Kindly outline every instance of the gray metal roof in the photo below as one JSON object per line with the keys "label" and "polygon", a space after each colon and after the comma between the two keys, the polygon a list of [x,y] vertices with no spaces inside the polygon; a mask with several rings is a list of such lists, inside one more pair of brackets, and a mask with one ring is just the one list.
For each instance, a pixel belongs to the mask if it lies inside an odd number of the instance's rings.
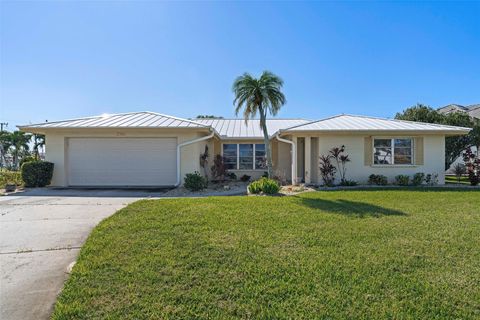
{"label": "gray metal roof", "polygon": [[49,122],[18,126],[22,129],[34,129],[73,128],[208,128],[209,126],[190,120],[170,116],[153,112],[145,111],[143,112],[137,112],[107,115],[101,115],[92,117],[72,119],[68,120]]}
{"label": "gray metal roof", "polygon": [[[152,112],[135,112],[131,113],[116,114],[66,120],[19,126],[22,130],[34,132],[43,132],[48,129],[91,128],[172,128],[213,129],[219,136],[225,139],[262,139],[263,135],[258,119],[253,119],[245,123],[244,119],[201,119],[189,120]],[[268,132],[271,137],[278,132],[296,132],[309,131],[328,132],[351,131],[417,131],[438,132],[456,134],[464,134],[469,132],[469,128],[396,120],[362,116],[344,115],[337,116],[316,121],[311,121],[303,119],[267,119],[267,126]]]}
{"label": "gray metal roof", "polygon": [[443,125],[390,119],[363,116],[347,115],[338,115],[333,117],[324,119],[293,127],[281,131],[295,132],[300,131],[320,131],[327,132],[350,131],[420,131],[435,132],[456,133],[461,134],[470,132],[470,128]]}
{"label": "gray metal roof", "polygon": [[[251,138],[255,139],[264,137],[260,126],[260,120],[256,119],[250,119],[246,124],[244,119],[195,119],[196,122],[213,127],[219,134],[222,138]],[[285,129],[291,127],[310,122],[310,120],[300,119],[267,119],[267,130],[270,136],[271,135],[277,132],[281,129]]]}

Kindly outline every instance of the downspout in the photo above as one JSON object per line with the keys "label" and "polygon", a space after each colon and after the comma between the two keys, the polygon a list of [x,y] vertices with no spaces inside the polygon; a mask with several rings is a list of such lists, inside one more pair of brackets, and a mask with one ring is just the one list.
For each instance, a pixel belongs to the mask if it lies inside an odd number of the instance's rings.
{"label": "downspout", "polygon": [[277,133],[275,137],[276,137],[278,141],[290,144],[292,149],[291,156],[292,157],[291,162],[291,168],[292,184],[295,185],[296,185],[297,176],[296,173],[296,161],[297,157],[296,152],[296,147],[294,142],[293,141],[281,138],[279,137],[280,133],[281,132]]}
{"label": "downspout", "polygon": [[208,135],[203,137],[198,138],[193,140],[187,141],[177,145],[177,180],[174,186],[174,187],[178,187],[180,185],[181,181],[181,170],[180,165],[181,167],[181,148],[184,146],[188,145],[202,141],[207,140],[213,137],[214,137],[215,133],[213,129],[211,128],[210,127],[211,134]]}

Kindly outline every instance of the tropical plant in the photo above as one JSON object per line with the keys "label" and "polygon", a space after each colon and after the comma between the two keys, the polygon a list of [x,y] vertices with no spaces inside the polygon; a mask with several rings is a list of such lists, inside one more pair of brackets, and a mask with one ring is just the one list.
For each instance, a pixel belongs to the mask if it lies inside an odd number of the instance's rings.
{"label": "tropical plant", "polygon": [[31,139],[31,135],[20,131],[13,131],[9,136],[9,138],[11,145],[10,149],[12,150],[11,153],[13,157],[13,165],[16,170],[19,166],[19,157],[23,155],[28,155],[29,143]]}
{"label": "tropical plant", "polygon": [[225,165],[223,156],[219,155],[216,155],[213,162],[213,167],[212,165],[211,169],[213,180],[222,181],[224,181],[227,173],[226,165]]}
{"label": "tropical plant", "polygon": [[319,169],[325,186],[333,186],[335,178],[336,170],[335,166],[334,166],[331,161],[332,157],[329,153],[329,155],[321,155],[319,158]]}
{"label": "tropical plant", "polygon": [[208,167],[208,160],[209,154],[208,149],[208,145],[205,145],[204,153],[200,154],[200,166],[203,168],[205,177],[209,178],[208,177],[207,169]]}
{"label": "tropical plant", "polygon": [[336,147],[332,148],[329,152],[332,157],[335,161],[337,165],[336,167],[340,175],[341,180],[340,184],[342,185],[342,183],[346,181],[346,163],[351,161],[348,154],[345,154],[345,146],[343,145],[340,147]]}
{"label": "tropical plant", "polygon": [[40,156],[39,149],[43,148],[45,145],[45,135],[37,134],[33,134],[32,138],[33,140],[33,148],[34,156],[36,160],[40,160]]}
{"label": "tropical plant", "polygon": [[278,182],[276,180],[268,178],[263,177],[249,184],[247,188],[248,188],[249,193],[256,194],[262,193],[267,194],[276,194],[280,190],[280,186]]}
{"label": "tropical plant", "polygon": [[468,148],[463,154],[463,159],[465,163],[466,169],[470,183],[473,186],[477,186],[480,182],[480,157],[476,156],[471,149],[472,148]]}
{"label": "tropical plant", "polygon": [[460,184],[462,176],[466,173],[466,169],[465,165],[461,163],[458,163],[454,166],[453,171],[457,179],[457,182]]}
{"label": "tropical plant", "polygon": [[268,176],[271,177],[273,172],[272,165],[272,155],[269,140],[269,136],[266,123],[267,114],[274,116],[278,113],[281,107],[286,103],[286,99],[281,90],[283,85],[283,79],[268,71],[264,71],[258,79],[246,73],[238,77],[234,82],[232,89],[235,95],[234,102],[236,116],[242,110],[246,124],[248,120],[254,118],[259,114],[260,118],[260,126],[263,132],[266,155],[266,160]]}
{"label": "tropical plant", "polygon": [[6,164],[6,156],[11,146],[11,133],[7,131],[1,131],[0,134],[0,161],[1,167],[5,166]]}

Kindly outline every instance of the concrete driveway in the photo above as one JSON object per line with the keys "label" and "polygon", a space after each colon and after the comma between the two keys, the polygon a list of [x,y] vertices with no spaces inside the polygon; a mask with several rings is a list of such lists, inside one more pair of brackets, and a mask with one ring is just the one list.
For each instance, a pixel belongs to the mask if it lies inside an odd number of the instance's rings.
{"label": "concrete driveway", "polygon": [[128,204],[141,198],[158,196],[160,192],[150,191],[106,190],[64,190],[38,189],[15,195],[0,197],[0,320],[19,319],[23,320],[34,319],[48,319],[50,315],[58,293],[60,292],[67,277],[67,268],[75,260],[80,248],[93,228],[102,220]]}

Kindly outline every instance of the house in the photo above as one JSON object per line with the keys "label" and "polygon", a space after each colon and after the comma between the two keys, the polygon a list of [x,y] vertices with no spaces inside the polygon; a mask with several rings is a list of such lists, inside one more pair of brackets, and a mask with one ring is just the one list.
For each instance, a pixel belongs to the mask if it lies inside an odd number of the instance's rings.
{"label": "house", "polygon": [[454,112],[458,112],[467,113],[471,118],[480,123],[480,104],[475,104],[467,106],[460,105],[456,104],[450,104],[443,107],[438,108],[437,111],[443,114],[446,114]]}
{"label": "house", "polygon": [[[52,186],[177,186],[182,183],[185,174],[196,171],[203,172],[198,159],[208,145],[209,153],[209,168],[213,163],[213,155],[222,154],[228,169],[238,175],[248,174],[255,178],[265,173],[265,147],[258,119],[246,122],[242,119],[184,119],[152,112],[133,112],[18,126],[23,131],[46,135],[46,160],[55,164]],[[347,178],[365,184],[370,174],[381,174],[387,176],[391,182],[398,173],[412,175],[417,172],[438,173],[440,183],[444,183],[444,170],[445,136],[466,135],[470,129],[466,128],[353,115],[338,115],[333,117],[315,121],[300,119],[269,119],[267,124],[272,150],[272,160],[275,174],[288,181],[321,184],[318,159],[319,155],[327,154],[331,148],[344,145],[351,159],[347,166]]]}

